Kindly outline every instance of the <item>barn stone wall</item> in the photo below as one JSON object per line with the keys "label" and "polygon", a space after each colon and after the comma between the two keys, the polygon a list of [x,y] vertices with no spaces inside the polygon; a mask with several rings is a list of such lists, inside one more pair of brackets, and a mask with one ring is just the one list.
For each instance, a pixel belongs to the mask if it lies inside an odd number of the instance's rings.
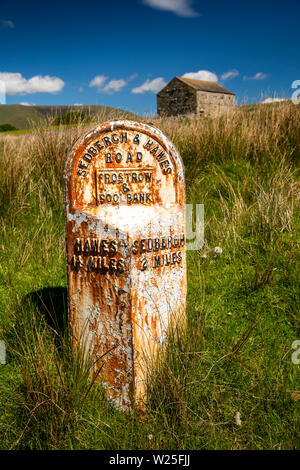
{"label": "barn stone wall", "polygon": [[187,86],[179,80],[173,79],[157,96],[157,112],[159,116],[173,116],[182,115],[197,114],[197,95],[195,90]]}
{"label": "barn stone wall", "polygon": [[205,116],[210,117],[215,117],[219,115],[229,113],[234,109],[235,105],[235,96],[230,94],[216,93],[211,92],[197,91],[197,107],[196,114]]}

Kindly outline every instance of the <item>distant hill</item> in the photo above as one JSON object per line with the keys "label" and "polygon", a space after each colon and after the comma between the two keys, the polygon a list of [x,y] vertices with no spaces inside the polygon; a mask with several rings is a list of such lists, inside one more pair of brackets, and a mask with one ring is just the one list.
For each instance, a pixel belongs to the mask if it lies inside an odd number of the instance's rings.
{"label": "distant hill", "polygon": [[41,120],[41,116],[34,108],[30,106],[16,105],[0,105],[0,124],[4,124],[8,123],[20,129],[24,129],[29,128],[36,124],[38,124]]}
{"label": "distant hill", "polygon": [[27,129],[43,123],[48,118],[52,118],[64,114],[69,111],[78,111],[83,112],[87,115],[91,116],[93,120],[97,118],[102,121],[113,119],[134,119],[138,116],[130,112],[107,106],[94,105],[80,106],[36,106],[14,105],[0,105],[0,124],[8,123],[20,129]]}

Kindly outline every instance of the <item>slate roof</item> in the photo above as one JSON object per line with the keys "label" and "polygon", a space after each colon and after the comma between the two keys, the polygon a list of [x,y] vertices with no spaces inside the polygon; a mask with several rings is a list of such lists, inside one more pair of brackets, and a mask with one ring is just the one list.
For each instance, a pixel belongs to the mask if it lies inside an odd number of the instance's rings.
{"label": "slate roof", "polygon": [[232,92],[219,85],[215,82],[198,80],[194,79],[191,79],[183,77],[175,77],[178,79],[182,81],[191,87],[197,90],[202,91],[218,93],[234,95],[236,94]]}

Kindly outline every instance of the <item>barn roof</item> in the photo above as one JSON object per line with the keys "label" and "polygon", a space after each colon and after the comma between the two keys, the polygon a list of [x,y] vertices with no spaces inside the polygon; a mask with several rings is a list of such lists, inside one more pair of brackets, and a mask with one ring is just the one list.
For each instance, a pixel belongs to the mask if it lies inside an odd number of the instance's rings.
{"label": "barn roof", "polygon": [[202,91],[218,93],[226,94],[235,95],[234,93],[217,84],[216,82],[197,80],[195,79],[191,79],[183,77],[175,77],[178,79],[182,81],[191,87],[197,90]]}

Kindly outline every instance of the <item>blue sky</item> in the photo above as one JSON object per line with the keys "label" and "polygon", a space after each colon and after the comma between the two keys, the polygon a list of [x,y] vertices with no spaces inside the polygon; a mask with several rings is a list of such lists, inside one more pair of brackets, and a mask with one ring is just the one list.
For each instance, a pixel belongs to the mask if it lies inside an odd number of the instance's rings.
{"label": "blue sky", "polygon": [[39,1],[1,0],[0,11],[0,80],[6,84],[6,103],[61,104],[102,104],[118,107],[140,113],[150,114],[156,111],[156,92],[174,76],[187,76],[216,81],[237,94],[238,101],[256,102],[271,96],[290,98],[292,92],[291,83],[300,79],[299,48],[300,44],[299,28],[300,0],[257,0],[238,2],[234,0],[208,2],[200,0],[102,0],[85,2],[77,0]]}

